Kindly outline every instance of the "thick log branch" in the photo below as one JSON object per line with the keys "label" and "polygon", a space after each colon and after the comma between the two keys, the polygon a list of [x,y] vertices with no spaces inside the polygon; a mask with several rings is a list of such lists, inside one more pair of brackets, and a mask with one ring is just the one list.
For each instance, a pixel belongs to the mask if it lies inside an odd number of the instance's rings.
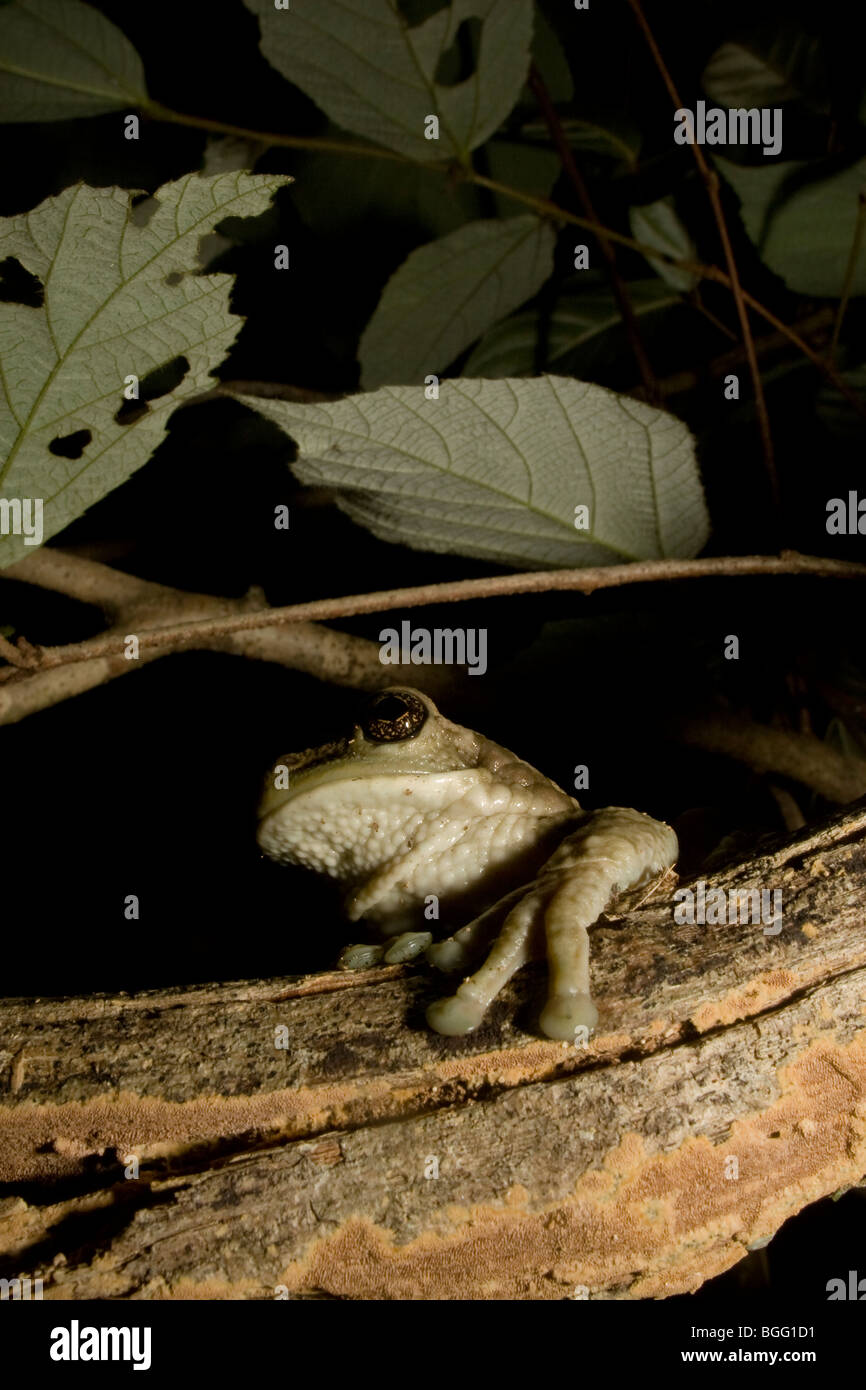
{"label": "thick log branch", "polygon": [[866,811],[861,806],[713,874],[712,887],[782,891],[782,931],[768,935],[761,924],[691,925],[674,923],[668,888],[618,919],[612,911],[593,931],[593,985],[601,1015],[598,1033],[584,1049],[553,1043],[531,1032],[544,994],[541,969],[522,971],[478,1032],[467,1039],[442,1039],[423,1026],[423,1006],[443,988],[442,978],[405,967],[90,999],[7,1001],[0,1009],[0,1272],[43,1277],[46,1297],[265,1297],[284,1287],[289,1296],[557,1298],[586,1287],[592,1297],[654,1297],[690,1290],[727,1268],[809,1202],[860,1181],[866,1173],[866,943],[863,930]]}

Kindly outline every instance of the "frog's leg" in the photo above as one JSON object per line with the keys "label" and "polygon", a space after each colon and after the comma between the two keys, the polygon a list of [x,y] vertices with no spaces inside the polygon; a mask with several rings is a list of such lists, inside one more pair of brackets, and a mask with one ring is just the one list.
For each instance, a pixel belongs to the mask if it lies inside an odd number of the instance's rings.
{"label": "frog's leg", "polygon": [[444,972],[465,970],[473,958],[478,956],[493,940],[503,922],[506,911],[529,891],[532,885],[525,885],[508,894],[452,935],[430,945],[425,954],[428,961]]}
{"label": "frog's leg", "polygon": [[579,1031],[593,1029],[599,1015],[590,997],[588,928],[602,914],[614,893],[634,886],[673,864],[677,853],[677,838],[669,826],[628,808],[609,808],[592,814],[556,851],[540,876],[541,884],[554,876],[558,885],[548,899],[544,915],[549,973],[549,997],[540,1019],[541,1030],[550,1038],[574,1042]]}
{"label": "frog's leg", "polygon": [[420,870],[438,856],[446,853],[460,838],[466,828],[456,817],[435,828],[433,833],[419,834],[412,850],[402,849],[349,893],[344,901],[344,910],[350,920],[356,921],[362,917],[368,917],[393,915],[389,908],[389,899],[393,897],[399,902],[406,883],[412,881]]}
{"label": "frog's leg", "polygon": [[536,936],[532,929],[543,915],[550,975],[549,998],[541,1017],[541,1030],[549,1037],[574,1043],[579,1032],[594,1027],[598,1015],[589,993],[589,945],[587,929],[601,915],[614,893],[631,887],[672,865],[677,853],[677,838],[669,826],[628,808],[610,808],[588,815],[582,826],[562,843],[540,874],[533,889],[525,893],[507,916],[501,932],[482,967],[463,982],[453,996],[430,1005],[427,1020],[437,1032],[459,1036],[476,1029],[490,1003],[509,978],[533,956]]}
{"label": "frog's leg", "polygon": [[539,911],[544,899],[536,890],[524,895],[508,914],[493,947],[481,968],[462,982],[453,996],[433,1002],[426,1011],[427,1022],[437,1032],[451,1036],[463,1035],[474,1030],[482,1020],[488,1007],[507,981],[520,967],[533,957],[532,928],[539,922]]}

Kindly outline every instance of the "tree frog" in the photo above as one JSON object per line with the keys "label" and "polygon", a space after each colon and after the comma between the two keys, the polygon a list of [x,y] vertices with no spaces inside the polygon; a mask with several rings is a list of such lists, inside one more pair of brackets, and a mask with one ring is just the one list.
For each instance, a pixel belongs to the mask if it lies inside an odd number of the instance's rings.
{"label": "tree frog", "polygon": [[[671,827],[635,810],[617,807],[590,812],[527,762],[487,738],[444,717],[424,692],[396,685],[369,697],[350,733],[333,742],[280,758],[268,775],[258,814],[258,845],[276,861],[300,864],[338,880],[344,889],[346,916],[376,925],[385,944],[346,947],[338,963],[346,970],[406,961],[423,953],[439,969],[465,973],[454,993],[429,1005],[426,1020],[437,1033],[458,1036],[475,1030],[506,981],[528,960],[547,954],[549,995],[540,1017],[540,1030],[551,1039],[574,1042],[597,1024],[597,1010],[590,997],[589,929],[616,893],[648,880],[673,865],[679,847]],[[440,904],[447,918],[467,923],[438,942],[426,923],[438,920]]]}

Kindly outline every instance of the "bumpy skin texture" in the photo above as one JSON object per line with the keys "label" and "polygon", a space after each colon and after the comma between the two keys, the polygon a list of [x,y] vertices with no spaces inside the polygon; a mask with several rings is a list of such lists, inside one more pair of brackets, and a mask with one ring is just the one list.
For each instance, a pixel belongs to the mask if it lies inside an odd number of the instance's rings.
{"label": "bumpy skin texture", "polygon": [[[632,887],[671,866],[677,855],[676,835],[668,826],[629,808],[612,808],[590,813],[543,775],[503,747],[443,717],[428,696],[407,687],[393,687],[374,696],[350,734],[341,740],[278,760],[267,779],[259,811],[258,843],[268,856],[324,872],[344,885],[347,917],[376,923],[387,946],[349,946],[339,958],[343,968],[365,968],[381,959],[393,964],[423,953],[440,969],[466,971],[480,956],[481,962],[450,997],[435,1002],[427,1011],[428,1024],[441,1034],[462,1035],[474,1030],[507,980],[529,959],[547,954],[550,993],[539,1023],[547,1037],[573,1042],[586,1037],[598,1019],[590,996],[588,927],[599,917],[615,892]],[[441,903],[483,901],[485,909],[447,940],[434,943],[423,910],[431,896]]]}

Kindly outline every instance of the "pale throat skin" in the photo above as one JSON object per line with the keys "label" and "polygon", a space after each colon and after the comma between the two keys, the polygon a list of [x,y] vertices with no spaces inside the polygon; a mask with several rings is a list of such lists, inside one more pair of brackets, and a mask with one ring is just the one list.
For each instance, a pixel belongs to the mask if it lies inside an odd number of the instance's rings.
{"label": "pale throat skin", "polygon": [[[589,812],[533,767],[499,745],[441,715],[428,695],[395,685],[369,698],[352,733],[334,742],[280,758],[268,776],[259,809],[258,844],[269,857],[326,873],[344,886],[346,916],[375,923],[389,945],[346,947],[338,963],[347,970],[408,960],[422,953],[439,969],[468,971],[453,995],[431,1004],[427,1011],[428,1025],[443,1035],[463,1035],[475,1030],[504,984],[528,960],[547,955],[549,996],[540,1018],[540,1030],[550,1038],[575,1043],[597,1024],[597,1011],[590,997],[588,928],[599,918],[614,894],[647,880],[673,865],[679,847],[672,828],[637,811],[618,807]],[[434,942],[428,922],[431,899],[443,905],[479,901],[484,909],[444,941]]]}

